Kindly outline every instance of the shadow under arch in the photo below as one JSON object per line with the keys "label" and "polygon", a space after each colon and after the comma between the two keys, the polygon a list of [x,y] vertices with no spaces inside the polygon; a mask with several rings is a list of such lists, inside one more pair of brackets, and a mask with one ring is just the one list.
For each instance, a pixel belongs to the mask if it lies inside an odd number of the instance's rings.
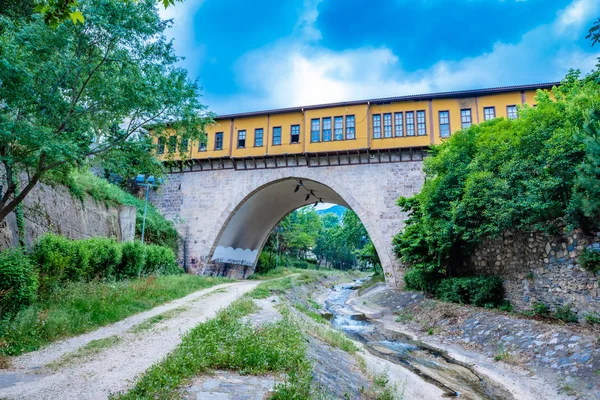
{"label": "shadow under arch", "polygon": [[293,176],[289,176],[261,184],[239,201],[234,200],[224,213],[225,221],[222,225],[210,251],[209,259],[215,263],[241,265],[254,269],[260,252],[273,228],[287,215],[298,208],[315,203],[319,199],[326,203],[338,204],[354,211],[360,219],[372,240],[378,253],[382,259],[382,263],[388,284],[395,285],[395,278],[393,269],[385,260],[382,253],[383,245],[380,241],[376,226],[369,217],[369,213],[348,193],[341,194],[329,185],[309,178]]}

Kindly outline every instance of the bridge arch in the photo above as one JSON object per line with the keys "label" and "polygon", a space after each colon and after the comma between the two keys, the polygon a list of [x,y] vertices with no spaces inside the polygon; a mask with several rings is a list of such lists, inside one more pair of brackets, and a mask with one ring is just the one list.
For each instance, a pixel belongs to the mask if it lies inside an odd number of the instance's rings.
{"label": "bridge arch", "polygon": [[[261,185],[246,196],[236,205],[232,201],[224,212],[229,213],[211,248],[210,255],[211,262],[242,265],[254,268],[261,250],[273,229],[286,215],[299,208],[319,202],[338,204],[354,211],[360,219],[372,240],[378,253],[383,254],[386,250],[386,246],[380,242],[380,237],[375,237],[376,229],[375,223],[369,214],[353,196],[345,190],[344,186],[331,182],[325,184],[306,177],[289,176]],[[390,283],[394,285],[396,279],[395,272],[389,263],[383,263],[386,276]],[[330,186],[332,184],[338,186],[337,190]]]}
{"label": "bridge arch", "polygon": [[[338,165],[300,166],[280,167],[273,162],[273,167],[244,170],[233,168],[234,164],[214,163],[215,168],[208,170],[194,170],[194,165],[188,169],[170,173],[166,183],[151,195],[151,200],[166,217],[174,220],[184,241],[179,257],[188,271],[204,275],[225,275],[238,278],[246,276],[253,270],[256,258],[272,228],[288,213],[304,205],[314,203],[315,196],[304,202],[306,190],[294,192],[299,179],[325,202],[336,203],[352,209],[362,221],[379,255],[389,285],[401,285],[403,268],[393,254],[392,243],[393,236],[401,229],[407,216],[395,205],[399,196],[411,196],[419,191],[424,181],[422,161],[379,162],[375,159],[367,162]],[[247,258],[239,258],[234,255],[246,251]],[[228,263],[228,261],[243,260],[243,264]]]}

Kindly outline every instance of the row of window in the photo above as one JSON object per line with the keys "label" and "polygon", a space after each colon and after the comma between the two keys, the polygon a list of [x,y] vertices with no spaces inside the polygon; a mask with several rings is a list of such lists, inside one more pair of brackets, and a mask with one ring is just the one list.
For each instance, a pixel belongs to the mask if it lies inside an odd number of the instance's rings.
{"label": "row of window", "polygon": [[[412,111],[378,114],[372,116],[374,139],[397,137],[422,136],[427,135],[425,110]],[[311,142],[327,142],[333,140],[350,140],[355,139],[355,115],[346,116],[317,118],[311,120]],[[440,137],[447,138],[451,133],[449,111],[438,111]],[[472,109],[461,109],[461,129],[466,129],[472,125]],[[290,125],[290,144],[300,143],[300,125]],[[272,127],[272,144],[276,146],[282,144],[282,126]],[[254,147],[263,147],[264,128],[256,128],[254,138]],[[238,130],[237,148],[246,148],[246,130]],[[485,121],[496,118],[496,107],[483,107]],[[214,150],[223,150],[223,132],[216,132],[215,137],[215,143]],[[508,105],[507,110],[508,119],[516,119],[518,115],[516,105]],[[169,137],[168,144],[168,152],[175,152],[177,147],[177,137]],[[158,154],[164,154],[166,141],[164,137],[158,139]],[[188,147],[188,141],[183,139],[179,150],[186,151]],[[199,152],[207,151],[207,143],[199,143]]]}
{"label": "row of window", "polygon": [[399,112],[393,113],[393,123],[392,120],[392,113],[376,114],[372,115],[373,129],[373,139],[410,136],[426,136],[426,116],[425,111],[421,110],[416,112],[416,122],[415,119],[415,111]]}
{"label": "row of window", "polygon": [[[416,111],[416,126],[415,123],[415,111],[399,112],[393,113],[393,122],[392,119],[392,113],[376,114],[372,115],[373,127],[373,139],[397,137],[421,136],[425,136],[427,131],[426,126],[426,114],[424,110]],[[449,137],[451,133],[450,122],[450,111],[438,111],[440,136],[444,138]],[[466,129],[472,125],[472,112],[470,108],[468,109],[461,109],[461,129]],[[484,107],[484,120],[487,121],[496,118],[496,110],[494,106],[489,107]],[[517,105],[509,105],[507,108],[507,115],[509,119],[517,119]]]}
{"label": "row of window", "polygon": [[[282,144],[282,126],[272,127],[272,145],[277,146]],[[295,144],[300,143],[300,125],[291,125],[290,130],[290,144]],[[264,132],[263,128],[255,128],[254,143],[254,147],[262,147],[264,142]],[[237,143],[237,148],[246,148],[246,130],[238,130]],[[221,147],[214,149],[217,150],[222,149],[222,139],[221,141]]]}
{"label": "row of window", "polygon": [[344,117],[342,116],[318,118],[311,119],[311,142],[328,142],[333,140],[337,141],[342,140],[352,140],[356,138],[355,115],[348,115]]}

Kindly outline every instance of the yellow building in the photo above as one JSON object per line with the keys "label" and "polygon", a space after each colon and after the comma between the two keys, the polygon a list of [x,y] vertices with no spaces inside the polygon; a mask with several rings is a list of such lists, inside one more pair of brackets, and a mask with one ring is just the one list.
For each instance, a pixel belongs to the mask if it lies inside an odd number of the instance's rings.
{"label": "yellow building", "polygon": [[[549,89],[557,83],[516,86],[405,96],[346,102],[224,115],[215,118],[215,123],[207,128],[207,143],[193,143],[188,146],[188,159],[210,164],[212,170],[214,163],[223,167],[223,160],[251,160],[258,166],[256,159],[283,158],[296,157],[296,166],[298,156],[344,154],[365,152],[370,154],[399,149],[424,148],[432,144],[440,143],[454,132],[467,127],[494,118],[517,118],[518,106],[525,104],[534,105],[535,92],[539,89]],[[159,144],[157,152],[162,159],[167,159],[168,152],[178,152],[174,137],[168,142]],[[266,160],[263,165],[268,168]]]}

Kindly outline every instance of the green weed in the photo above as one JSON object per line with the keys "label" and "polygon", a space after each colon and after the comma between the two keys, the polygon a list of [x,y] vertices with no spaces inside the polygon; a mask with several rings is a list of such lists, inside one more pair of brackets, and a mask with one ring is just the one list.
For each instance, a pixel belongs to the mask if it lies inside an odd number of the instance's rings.
{"label": "green weed", "polygon": [[188,307],[179,307],[154,316],[135,326],[129,330],[134,333],[139,333],[151,329],[155,325],[163,321],[170,319],[187,310],[188,310]]}
{"label": "green weed", "polygon": [[212,369],[224,369],[233,370],[243,374],[260,374],[270,372],[284,372],[288,375],[286,382],[277,386],[273,399],[310,399],[311,366],[306,357],[306,345],[298,326],[285,317],[278,322],[254,328],[249,324],[240,322],[240,318],[255,311],[257,307],[250,298],[242,298],[221,312],[213,319],[199,325],[186,334],[179,346],[162,361],[147,370],[129,392],[110,396],[117,399],[169,398],[175,395],[178,387],[188,378]]}
{"label": "green weed", "polygon": [[73,352],[65,354],[57,361],[46,366],[52,369],[56,369],[75,362],[82,359],[99,353],[103,350],[114,346],[121,342],[121,338],[118,336],[112,336],[104,338],[90,341],[84,346]]}
{"label": "green weed", "polygon": [[70,283],[52,293],[50,297],[21,310],[14,318],[0,320],[0,355],[16,355],[35,350],[46,344],[56,340],[80,334],[102,326],[116,322],[136,313],[148,310],[156,306],[205,288],[231,281],[225,278],[203,277],[184,274],[182,275],[143,278],[116,282]]}

